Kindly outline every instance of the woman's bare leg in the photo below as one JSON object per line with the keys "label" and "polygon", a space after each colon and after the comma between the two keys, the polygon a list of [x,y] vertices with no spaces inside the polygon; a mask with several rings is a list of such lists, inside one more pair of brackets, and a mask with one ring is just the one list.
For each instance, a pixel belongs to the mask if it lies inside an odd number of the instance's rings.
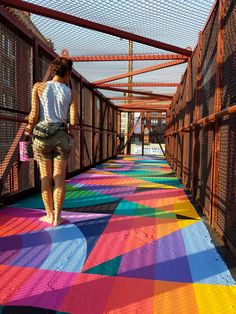
{"label": "woman's bare leg", "polygon": [[53,170],[53,175],[54,183],[55,185],[53,194],[54,206],[55,211],[54,212],[54,220],[53,225],[56,226],[60,225],[62,221],[61,217],[61,213],[65,196],[65,178],[66,174],[67,160],[64,160],[54,159]]}
{"label": "woman's bare leg", "polygon": [[40,218],[40,220],[48,223],[52,224],[54,220],[53,209],[53,203],[52,182],[52,160],[46,160],[44,161],[40,161],[39,163],[41,182],[41,187],[42,197],[47,215]]}

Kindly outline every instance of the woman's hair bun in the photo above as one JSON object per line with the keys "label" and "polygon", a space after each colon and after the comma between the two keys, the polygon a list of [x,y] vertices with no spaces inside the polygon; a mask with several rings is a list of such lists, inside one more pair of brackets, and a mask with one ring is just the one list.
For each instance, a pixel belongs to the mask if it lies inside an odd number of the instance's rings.
{"label": "woman's hair bun", "polygon": [[63,77],[65,76],[66,72],[70,72],[72,69],[73,61],[69,59],[64,57],[57,57],[50,65],[50,71],[53,76],[58,75],[58,76]]}

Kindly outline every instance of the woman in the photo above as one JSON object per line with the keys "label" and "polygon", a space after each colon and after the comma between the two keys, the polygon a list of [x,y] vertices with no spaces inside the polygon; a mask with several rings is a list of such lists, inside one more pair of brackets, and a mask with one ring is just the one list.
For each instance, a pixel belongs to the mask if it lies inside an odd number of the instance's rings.
{"label": "woman", "polygon": [[[40,171],[42,196],[46,211],[46,215],[39,219],[56,227],[62,223],[61,213],[65,194],[65,179],[68,156],[70,151],[69,136],[67,130],[68,116],[69,118],[69,129],[77,127],[77,96],[75,90],[68,88],[72,69],[72,61],[63,57],[59,57],[52,62],[50,66],[50,71],[53,77],[52,81],[43,82],[39,82],[34,85],[32,92],[32,105],[28,124],[25,130],[25,135],[31,134],[39,125],[43,124],[53,126],[58,126],[56,132],[49,138],[34,137],[33,144],[34,158],[38,161]],[[54,190],[53,187],[53,180],[54,182]]]}

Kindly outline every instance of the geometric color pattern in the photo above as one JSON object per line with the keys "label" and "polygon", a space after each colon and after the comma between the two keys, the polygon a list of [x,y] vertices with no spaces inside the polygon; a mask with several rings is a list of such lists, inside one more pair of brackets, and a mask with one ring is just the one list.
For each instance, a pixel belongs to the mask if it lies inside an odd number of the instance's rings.
{"label": "geometric color pattern", "polygon": [[236,313],[236,283],[219,250],[214,244],[205,222],[195,209],[179,180],[175,176],[163,156],[127,156],[123,155],[108,161],[66,181],[66,195],[62,215],[65,221],[57,228],[38,220],[43,214],[43,203],[40,194],[33,195],[14,204],[0,210],[0,313],[31,313],[35,314],[58,313],[98,314],[105,313],[159,313],[163,314],[216,313]]}

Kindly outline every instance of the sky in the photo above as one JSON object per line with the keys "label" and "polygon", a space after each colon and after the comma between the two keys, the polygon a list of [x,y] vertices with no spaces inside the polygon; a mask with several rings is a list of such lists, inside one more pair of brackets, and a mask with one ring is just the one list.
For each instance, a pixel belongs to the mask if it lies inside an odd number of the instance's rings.
{"label": "sky", "polygon": [[[112,27],[145,37],[153,39],[183,48],[191,47],[193,49],[196,47],[199,31],[203,29],[213,4],[214,0],[180,0],[176,1],[172,0],[76,0],[72,1],[58,0],[29,0],[25,1],[52,9],[56,10],[94,22]],[[46,38],[50,38],[54,44],[55,50],[59,55],[63,49],[67,49],[72,56],[96,55],[122,55],[128,53],[128,40],[70,24],[33,14],[31,19]],[[127,72],[128,66],[128,62],[124,61],[118,61],[114,62],[77,62],[74,66],[78,72],[91,82],[115,75]],[[186,68],[186,64],[162,70],[140,75],[133,78],[134,82],[179,82]],[[139,43],[134,43],[134,54],[170,54],[171,52],[162,50]],[[144,68],[158,63],[159,61],[136,61],[132,63],[134,69]],[[156,93],[173,94],[176,88],[151,88]],[[109,96],[112,92],[107,92],[103,90],[102,93]],[[127,82],[127,78],[120,81],[121,82]]]}

